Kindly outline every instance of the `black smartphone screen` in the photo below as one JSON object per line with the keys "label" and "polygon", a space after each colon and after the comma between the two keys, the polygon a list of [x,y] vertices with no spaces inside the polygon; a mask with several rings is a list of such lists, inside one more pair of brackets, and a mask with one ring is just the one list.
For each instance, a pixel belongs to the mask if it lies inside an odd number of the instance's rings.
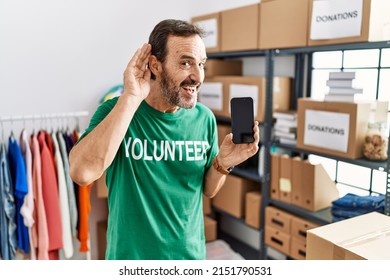
{"label": "black smartphone screen", "polygon": [[233,143],[237,144],[246,143],[250,143],[254,142],[254,134],[253,130],[254,122],[254,118],[253,99],[250,97],[241,97],[239,98],[232,98],[230,102],[231,110],[231,119],[233,138]]}

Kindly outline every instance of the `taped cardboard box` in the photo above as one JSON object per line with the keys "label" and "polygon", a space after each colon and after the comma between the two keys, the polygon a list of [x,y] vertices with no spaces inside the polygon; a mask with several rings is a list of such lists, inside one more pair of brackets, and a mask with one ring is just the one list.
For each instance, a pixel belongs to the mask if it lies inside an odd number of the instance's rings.
{"label": "taped cardboard box", "polygon": [[363,5],[360,7],[360,1],[319,0],[310,1],[309,12],[309,23],[308,46],[359,42],[380,41],[385,41],[390,39],[390,12],[390,1],[386,0],[362,0]]}
{"label": "taped cardboard box", "polygon": [[221,11],[221,51],[241,51],[258,49],[259,24],[260,4],[255,4],[242,7]]}
{"label": "taped cardboard box", "polygon": [[192,18],[191,22],[199,26],[204,30],[206,35],[203,39],[206,49],[207,53],[221,52],[221,19],[219,11],[218,13],[214,13],[197,16]]}
{"label": "taped cardboard box", "polygon": [[356,103],[344,102],[325,102],[308,98],[298,98],[298,117],[297,140],[297,147],[308,150],[352,159],[356,159],[362,157],[362,148],[367,130],[371,106],[370,102],[360,102]]}
{"label": "taped cardboard box", "polygon": [[234,175],[228,175],[225,182],[221,189],[212,200],[213,206],[230,214],[238,218],[243,218],[245,214],[245,196],[247,192],[257,190],[260,188],[260,183],[242,178]]}
{"label": "taped cardboard box", "polygon": [[309,13],[309,3],[312,0],[273,0],[271,1],[261,1],[260,6],[261,6],[260,10],[259,49],[289,48],[298,47],[303,47],[307,45],[307,40]]}
{"label": "taped cardboard box", "polygon": [[373,212],[367,214],[308,230],[306,258],[309,260],[359,260],[363,259],[372,260],[390,260],[390,217],[381,213]]}

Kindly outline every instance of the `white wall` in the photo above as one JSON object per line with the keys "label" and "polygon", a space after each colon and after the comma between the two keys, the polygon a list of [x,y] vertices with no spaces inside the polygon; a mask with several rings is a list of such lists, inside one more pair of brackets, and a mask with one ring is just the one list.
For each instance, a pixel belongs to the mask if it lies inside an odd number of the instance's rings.
{"label": "white wall", "polygon": [[260,2],[255,0],[182,1],[178,0],[152,1],[100,0],[0,0],[0,95],[3,97],[0,102],[0,116],[7,115],[62,112],[86,110],[93,112],[96,108],[98,99],[113,86],[122,82],[122,73],[132,55],[141,44],[146,41],[151,30],[158,21],[165,18],[179,18],[188,20],[193,16]]}
{"label": "white wall", "polygon": [[155,1],[95,0],[0,0],[0,93],[3,97],[0,102],[0,115],[26,113],[44,113],[85,110],[94,111],[98,100],[108,89],[122,81],[122,73],[132,55],[139,46],[148,39],[149,33],[154,25],[163,18],[190,18],[190,7],[177,0]]}
{"label": "white wall", "polygon": [[[102,95],[113,86],[122,83],[122,74],[129,60],[137,48],[147,41],[150,32],[155,24],[164,18],[175,18],[189,20],[191,17],[260,2],[255,0],[185,0],[145,0],[141,1],[113,0],[0,0],[0,117],[7,116],[82,111],[94,112]],[[92,193],[91,238],[93,251],[92,258],[97,259],[96,245],[96,222],[105,218],[107,212],[105,200],[97,199],[94,189]],[[45,122],[33,123],[25,122],[24,126],[28,129],[43,127],[53,127],[59,123],[54,122],[49,125]],[[245,72],[257,74],[259,65],[249,62]],[[11,127],[11,123],[4,123],[5,137]],[[84,129],[88,122],[89,117],[82,120],[80,128]],[[21,124],[13,123],[12,128],[21,128]],[[76,258],[84,258],[78,254]]]}

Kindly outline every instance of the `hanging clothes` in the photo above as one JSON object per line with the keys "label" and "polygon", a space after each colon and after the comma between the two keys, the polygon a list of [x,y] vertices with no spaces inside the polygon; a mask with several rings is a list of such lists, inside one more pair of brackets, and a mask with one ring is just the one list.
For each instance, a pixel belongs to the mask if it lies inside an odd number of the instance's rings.
{"label": "hanging clothes", "polygon": [[36,260],[36,254],[34,246],[32,239],[32,227],[35,222],[33,217],[34,205],[34,196],[32,184],[32,156],[30,147],[29,142],[30,137],[25,129],[23,129],[20,135],[20,139],[19,141],[20,147],[25,164],[26,170],[26,175],[27,181],[28,191],[24,199],[24,202],[21,208],[21,214],[23,217],[25,226],[27,226],[30,243],[30,260]]}
{"label": "hanging clothes", "polygon": [[54,157],[57,171],[57,175],[60,207],[62,226],[62,236],[63,248],[64,254],[66,258],[71,258],[73,255],[73,244],[71,228],[71,223],[68,194],[64,171],[63,163],[57,138],[56,133],[53,132],[51,135],[54,151]]}
{"label": "hanging clothes", "polygon": [[12,181],[7,158],[6,155],[5,143],[1,143],[0,152],[0,196],[1,200],[0,221],[0,248],[1,258],[4,260],[11,260],[15,259],[16,250],[17,246],[17,228],[15,222],[16,214],[16,210],[13,193]]}
{"label": "hanging clothes", "polygon": [[[91,250],[88,246],[90,236],[89,235],[89,217],[91,209],[90,196],[91,190],[93,183],[86,186],[78,186],[78,194],[79,216],[78,239],[80,242],[80,252],[87,252]],[[79,134],[76,129],[72,132],[69,136],[68,134],[69,139],[69,143],[72,143],[72,147],[79,139]]]}
{"label": "hanging clothes", "polygon": [[59,249],[63,248],[62,237],[62,229],[61,216],[59,204],[58,188],[56,170],[54,162],[52,142],[51,141],[50,136],[46,131],[42,130],[38,134],[38,141],[40,146],[41,158],[41,168],[42,186],[46,217],[47,217],[47,223],[49,239],[49,259],[59,259]]}
{"label": "hanging clothes", "polygon": [[80,242],[80,252],[87,252],[91,249],[88,247],[89,233],[89,215],[91,210],[90,197],[91,189],[93,185],[93,183],[90,184],[86,186],[80,186],[79,191],[79,209],[80,213],[79,218],[79,225],[78,238]]}
{"label": "hanging clothes", "polygon": [[72,237],[76,237],[77,235],[78,212],[75,193],[74,186],[73,182],[70,176],[69,169],[69,163],[67,150],[63,132],[58,131],[56,135],[61,156],[62,160],[65,179],[66,183],[66,187],[68,194],[69,207],[71,227]]}
{"label": "hanging clothes", "polygon": [[[75,142],[71,134],[63,133],[63,137],[65,144],[66,148],[66,152],[69,159],[69,154]],[[80,213],[79,196],[79,186],[75,183],[72,180],[75,198],[75,203],[78,213]],[[76,227],[77,237],[79,233],[80,220],[80,217],[78,216]]]}
{"label": "hanging clothes", "polygon": [[[12,132],[7,148],[7,143],[1,143],[0,150],[0,259],[12,259],[19,258],[18,249],[25,254],[24,259],[28,258],[41,260],[60,259],[60,249],[65,253],[61,257],[69,258],[73,256],[74,250],[74,238],[80,239],[80,251],[87,252],[89,247],[88,216],[91,208],[89,198],[92,185],[82,188],[83,195],[79,186],[72,181],[69,172],[69,153],[75,142],[73,135],[60,131],[49,134],[43,129],[36,135],[28,133],[26,129],[21,129],[20,138],[16,140]],[[24,120],[24,118],[16,118],[16,120]],[[81,204],[82,210],[78,210]],[[80,221],[82,225],[79,231]],[[68,219],[68,226],[65,224]]]}
{"label": "hanging clothes", "polygon": [[[5,195],[4,190],[4,186],[6,182],[6,179],[4,175],[3,168],[3,163],[1,160],[0,179],[0,232],[0,258],[5,258],[7,261],[9,258],[8,233],[7,220],[4,206],[5,206],[4,200],[3,198]],[[3,155],[3,145],[1,145],[0,150],[0,156],[2,159]]]}
{"label": "hanging clothes", "polygon": [[38,260],[48,260],[49,258],[48,251],[49,253],[49,237],[48,233],[47,220],[44,203],[42,186],[41,169],[42,166],[41,163],[40,149],[38,141],[37,136],[33,134],[30,140],[30,146],[33,160],[32,165],[32,178],[34,198],[34,216],[35,223],[32,228],[32,233],[34,245],[34,248],[36,248]]}
{"label": "hanging clothes", "polygon": [[43,132],[44,137],[47,148],[50,153],[50,158],[53,164],[54,168],[54,174],[56,177],[57,172],[54,157],[54,149],[52,141],[50,134],[46,131],[45,132],[44,130],[40,132]]}
{"label": "hanging clothes", "polygon": [[11,174],[12,181],[14,185],[14,194],[16,205],[16,220],[17,226],[18,248],[26,254],[30,253],[29,252],[30,244],[29,238],[28,229],[24,223],[23,219],[24,219],[21,213],[21,209],[24,202],[25,197],[28,192],[28,188],[26,174],[26,169],[23,157],[19,146],[12,133],[9,138],[8,149],[8,155],[9,163]]}

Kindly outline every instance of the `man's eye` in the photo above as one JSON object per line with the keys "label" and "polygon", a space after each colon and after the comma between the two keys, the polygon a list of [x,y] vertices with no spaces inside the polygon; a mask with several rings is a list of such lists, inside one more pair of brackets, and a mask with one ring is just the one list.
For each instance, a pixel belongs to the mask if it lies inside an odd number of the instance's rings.
{"label": "man's eye", "polygon": [[182,66],[187,68],[191,66],[190,62],[189,61],[185,61],[181,63]]}
{"label": "man's eye", "polygon": [[200,63],[199,66],[200,69],[204,69],[205,67],[205,63]]}

